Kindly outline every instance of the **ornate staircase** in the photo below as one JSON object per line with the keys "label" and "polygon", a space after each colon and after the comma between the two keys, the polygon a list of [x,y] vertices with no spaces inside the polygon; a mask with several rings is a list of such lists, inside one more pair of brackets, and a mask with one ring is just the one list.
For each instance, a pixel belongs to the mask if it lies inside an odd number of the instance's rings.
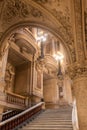
{"label": "ornate staircase", "polygon": [[66,107],[62,108],[62,107],[58,109],[48,109],[44,111],[44,112],[40,114],[33,120],[26,124],[26,126],[24,126],[19,130],[73,130],[72,121],[72,108],[68,106],[69,107]]}

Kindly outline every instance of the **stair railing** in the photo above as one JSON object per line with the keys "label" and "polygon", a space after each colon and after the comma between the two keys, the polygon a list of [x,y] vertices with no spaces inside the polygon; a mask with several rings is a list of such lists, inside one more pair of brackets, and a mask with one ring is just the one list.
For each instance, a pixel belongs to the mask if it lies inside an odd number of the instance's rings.
{"label": "stair railing", "polygon": [[78,119],[77,109],[76,102],[76,98],[75,100],[74,98],[73,103],[72,116],[72,118],[73,130],[79,130]]}
{"label": "stair railing", "polygon": [[6,120],[16,115],[21,112],[23,111],[21,110],[11,110],[2,114],[2,121]]}
{"label": "stair railing", "polygon": [[44,102],[41,102],[36,105],[30,108],[29,108],[26,110],[22,112],[17,115],[16,115],[13,117],[7,120],[0,123],[0,130],[13,130],[19,126],[23,124],[21,123],[23,123],[28,120],[30,119],[28,118],[30,118],[37,113],[41,111],[44,104]]}

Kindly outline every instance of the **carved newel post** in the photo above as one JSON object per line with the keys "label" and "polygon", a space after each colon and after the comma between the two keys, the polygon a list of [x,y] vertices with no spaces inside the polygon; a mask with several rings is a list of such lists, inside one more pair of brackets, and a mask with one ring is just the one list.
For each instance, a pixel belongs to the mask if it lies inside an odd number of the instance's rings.
{"label": "carved newel post", "polygon": [[77,108],[78,116],[79,126],[80,130],[86,130],[87,128],[87,63],[83,63],[85,64],[74,64],[71,66],[69,66],[68,70],[71,78],[73,82],[73,94],[76,99],[77,104]]}

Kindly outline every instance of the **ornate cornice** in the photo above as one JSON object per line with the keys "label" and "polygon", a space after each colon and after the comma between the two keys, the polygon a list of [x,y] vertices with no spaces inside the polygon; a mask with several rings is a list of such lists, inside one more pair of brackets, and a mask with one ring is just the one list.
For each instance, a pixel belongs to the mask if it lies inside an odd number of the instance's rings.
{"label": "ornate cornice", "polygon": [[87,77],[87,63],[81,63],[83,64],[76,63],[74,64],[73,64],[69,66],[68,65],[67,71],[69,75],[71,78],[72,79],[76,79],[82,77]]}

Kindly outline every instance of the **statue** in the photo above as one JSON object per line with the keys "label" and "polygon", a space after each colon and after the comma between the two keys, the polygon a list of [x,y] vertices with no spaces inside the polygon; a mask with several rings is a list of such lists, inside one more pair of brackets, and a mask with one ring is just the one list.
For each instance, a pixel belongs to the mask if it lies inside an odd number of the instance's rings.
{"label": "statue", "polygon": [[9,86],[10,88],[12,84],[14,79],[15,71],[14,67],[9,63],[7,63],[6,72],[5,77],[6,85],[7,89]]}

